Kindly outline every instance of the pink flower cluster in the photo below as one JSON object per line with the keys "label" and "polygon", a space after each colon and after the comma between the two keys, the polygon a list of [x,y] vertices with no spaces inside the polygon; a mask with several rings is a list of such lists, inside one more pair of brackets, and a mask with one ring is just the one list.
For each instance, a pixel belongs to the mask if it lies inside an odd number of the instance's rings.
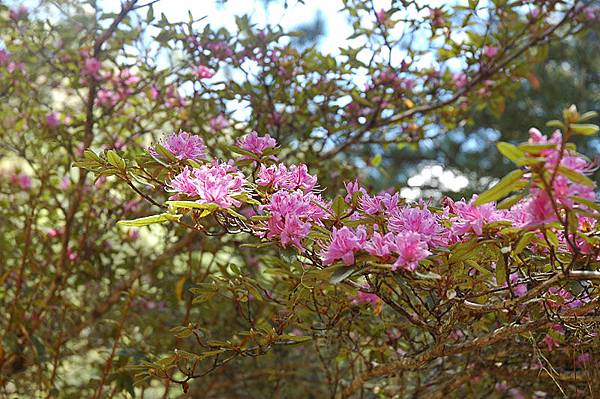
{"label": "pink flower cluster", "polygon": [[266,232],[265,236],[270,239],[279,239],[283,247],[293,245],[299,249],[303,249],[302,241],[312,229],[313,224],[318,223],[326,216],[326,205],[319,195],[312,193],[305,193],[301,191],[292,191],[282,190],[274,193],[271,197],[269,203],[260,209],[269,212],[269,218],[266,224]]}
{"label": "pink flower cluster", "polygon": [[239,207],[242,203],[235,197],[241,195],[246,191],[244,187],[247,182],[242,173],[231,163],[220,163],[214,160],[212,163],[202,165],[198,168],[191,168],[186,166],[184,170],[169,182],[170,191],[176,193],[177,199],[183,193],[187,199],[194,200],[201,204],[214,204],[222,208]]}
{"label": "pink flower cluster", "polygon": [[355,261],[354,253],[362,249],[366,242],[367,238],[366,228],[362,225],[355,229],[345,226],[340,228],[333,227],[331,242],[323,252],[323,265],[329,265],[333,263],[337,260],[342,260],[345,265],[353,265]]}
{"label": "pink flower cluster", "polygon": [[260,136],[254,131],[249,134],[237,140],[236,144],[241,148],[245,150],[249,151],[259,156],[261,156],[265,150],[269,148],[273,148],[277,146],[277,141],[269,136],[271,135]]}
{"label": "pink flower cluster", "polygon": [[196,79],[200,80],[201,79],[208,79],[213,77],[215,73],[211,69],[204,65],[198,65],[193,67],[192,68],[192,73]]}
{"label": "pink flower cluster", "polygon": [[[332,202],[325,201],[315,191],[317,180],[303,163],[287,166],[268,157],[260,160],[258,170],[254,170],[255,183],[251,183],[232,163],[207,162],[198,168],[186,167],[169,182],[169,190],[177,197],[215,204],[222,208],[241,207],[244,200],[239,196],[244,193],[261,203],[257,208],[241,208],[240,212],[251,210],[259,213],[253,225],[260,237],[278,241],[283,247],[294,246],[301,252],[311,250],[310,254],[319,254],[323,265],[330,265],[338,262],[348,265],[359,264],[374,257],[394,270],[401,269],[414,272],[424,260],[432,256],[440,249],[477,237],[493,236],[504,226],[533,229],[539,224],[558,220],[553,206],[574,207],[573,195],[596,202],[594,187],[571,180],[563,174],[553,174],[552,189],[555,205],[546,191],[532,183],[530,194],[508,209],[498,209],[493,202],[475,206],[476,196],[468,200],[454,201],[447,199],[440,210],[434,210],[423,203],[409,203],[401,199],[398,192],[385,192],[372,196],[356,181],[346,183],[345,211],[341,213],[332,209]],[[543,159],[549,171],[559,165],[584,174],[592,170],[590,163],[570,150],[560,152],[562,138],[558,132],[549,139],[532,129],[530,143],[535,144],[553,144],[542,148],[535,156]],[[201,139],[182,132],[166,139],[163,145],[179,159],[192,159],[205,158],[205,148]],[[269,136],[260,137],[254,132],[236,142],[239,147],[260,155],[267,149],[276,147],[277,143]],[[519,273],[512,271],[508,277],[514,294],[522,297],[527,291],[527,285],[519,282]],[[588,231],[595,223],[594,218],[579,216],[580,230]],[[566,251],[566,238],[557,230],[557,236]],[[577,236],[576,241],[583,251],[587,244]],[[535,173],[531,170],[521,179],[533,179]],[[558,293],[564,300],[566,293]]]}
{"label": "pink flower cluster", "polygon": [[256,182],[260,186],[267,186],[276,189],[280,189],[293,190],[300,189],[306,192],[313,190],[317,183],[317,178],[309,174],[307,166],[303,164],[295,165],[291,165],[289,168],[283,164],[276,164],[268,167],[261,163]]}
{"label": "pink flower cluster", "polygon": [[[183,131],[177,133],[173,133],[164,137],[160,144],[178,159],[181,160],[188,160],[186,159],[195,160],[206,158],[206,147],[203,140],[199,137]],[[148,149],[149,153],[156,157],[160,156],[154,147],[149,147]]]}
{"label": "pink flower cluster", "polygon": [[116,74],[108,73],[104,75],[105,83],[104,87],[98,90],[97,97],[97,103],[102,106],[107,107],[113,106],[118,102],[126,99],[134,94],[136,85],[140,80],[130,69],[125,69]]}
{"label": "pink flower cluster", "polygon": [[219,114],[209,120],[209,125],[212,130],[212,131],[217,132],[221,131],[229,126],[229,123],[227,119],[223,114]]}
{"label": "pink flower cluster", "polygon": [[17,71],[23,71],[25,68],[24,64],[12,61],[12,57],[10,53],[5,49],[0,48],[0,67],[5,66],[7,71],[10,73]]}

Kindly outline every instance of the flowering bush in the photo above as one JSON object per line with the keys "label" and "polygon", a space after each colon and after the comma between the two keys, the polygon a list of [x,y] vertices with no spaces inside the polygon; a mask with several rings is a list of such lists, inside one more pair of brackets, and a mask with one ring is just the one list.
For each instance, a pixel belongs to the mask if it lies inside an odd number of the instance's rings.
{"label": "flowering bush", "polygon": [[162,3],[126,0],[118,10],[105,10],[99,2],[56,0],[29,7],[0,1],[0,306],[6,311],[0,322],[0,397],[180,397],[182,390],[192,397],[395,397],[581,395],[598,391],[598,248],[595,162],[577,153],[572,139],[594,134],[593,115],[571,108],[549,126],[558,133],[531,131],[528,143],[498,143],[498,149],[516,169],[479,196],[469,199],[427,198],[409,202],[397,187],[379,192],[385,177],[402,170],[380,167],[395,149],[415,157],[434,137],[464,130],[482,108],[500,116],[517,88],[545,58],[549,44],[577,35],[598,22],[598,9],[578,1],[467,2],[437,7],[421,1],[390,1],[383,10],[364,0],[340,2],[353,33],[337,52],[305,44],[302,34],[271,25],[258,26],[247,16],[237,16],[234,34],[202,18],[174,22],[158,12]]}
{"label": "flowering bush", "polygon": [[[176,153],[190,153],[204,144],[192,140],[172,154],[163,148],[168,164],[156,156],[152,146],[148,152],[155,160],[133,165],[112,152],[109,159],[88,151],[79,165],[99,173],[114,173],[131,184],[134,180],[174,194],[161,206],[166,213],[118,223],[137,227],[158,223],[172,222],[207,235],[242,234],[245,246],[261,248],[268,244],[291,249],[284,258],[270,258],[269,278],[252,277],[238,268],[190,289],[199,303],[219,295],[241,302],[266,301],[287,311],[275,330],[255,327],[223,343],[204,342],[200,329],[192,324],[177,331],[181,335],[195,335],[203,351],[175,355],[141,368],[146,372],[186,384],[204,361],[219,366],[218,356],[239,356],[265,353],[277,346],[293,344],[318,337],[322,333],[314,331],[314,322],[335,316],[326,329],[351,320],[353,315],[337,309],[336,316],[318,308],[315,290],[323,302],[335,298],[337,306],[376,305],[376,313],[387,324],[405,332],[392,342],[379,334],[371,335],[382,354],[377,362],[355,376],[343,390],[344,397],[352,394],[372,379],[397,374],[404,370],[436,370],[436,359],[444,358],[446,363],[464,364],[470,375],[478,373],[463,358],[473,351],[497,365],[496,342],[516,346],[547,345],[546,361],[551,364],[591,353],[598,337],[591,329],[597,308],[599,271],[595,270],[600,248],[596,225],[600,212],[593,181],[588,177],[596,165],[577,152],[569,140],[573,135],[593,135],[599,127],[582,123],[596,116],[593,112],[580,115],[573,106],[564,112],[564,121],[553,121],[548,124],[557,128],[549,139],[533,127],[528,142],[517,146],[502,141],[497,148],[518,167],[487,191],[469,200],[446,200],[440,208],[425,202],[408,202],[394,192],[372,195],[357,181],[345,184],[347,191],[328,201],[321,196],[327,192],[307,170],[306,164],[285,166],[272,157],[281,150],[272,139],[253,132],[229,147],[232,159],[226,161],[181,159]],[[525,355],[529,350],[505,353],[502,357],[503,370],[507,375],[546,367],[539,359]],[[408,351],[399,349],[413,336],[424,337]],[[154,168],[163,169],[164,181],[146,178]],[[348,333],[361,340],[360,327],[349,324]],[[548,376],[568,380],[568,374],[555,371]],[[177,370],[187,376],[183,382],[172,373]],[[153,203],[148,194],[137,192]],[[248,309],[249,322],[256,324]],[[188,365],[182,372],[180,361]],[[485,314],[486,322],[477,323]]]}

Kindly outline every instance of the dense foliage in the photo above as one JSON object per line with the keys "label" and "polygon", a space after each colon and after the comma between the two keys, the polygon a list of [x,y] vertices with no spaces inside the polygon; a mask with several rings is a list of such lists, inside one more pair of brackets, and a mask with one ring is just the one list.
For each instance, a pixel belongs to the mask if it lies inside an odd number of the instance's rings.
{"label": "dense foliage", "polygon": [[597,392],[598,331],[598,206],[593,179],[595,163],[576,151],[572,139],[595,135],[594,114],[568,107],[546,135],[532,128],[527,144],[498,143],[498,152],[517,165],[501,181],[474,199],[405,201],[395,187],[377,194],[382,177],[377,169],[385,155],[471,125],[476,109],[501,114],[522,82],[545,57],[550,43],[587,34],[586,26],[598,21],[598,9],[579,1],[473,1],[436,8],[419,1],[394,1],[387,9],[376,9],[370,1],[341,1],[355,33],[337,55],[324,54],[276,26],[256,27],[247,16],[237,18],[238,32],[229,32],[202,18],[174,23],[154,14],[153,3],[128,0],[117,14],[104,11],[96,2],[64,1],[43,2],[35,9],[0,3],[0,199],[1,303],[6,315],[1,321],[0,390],[8,397],[178,397],[387,397],[583,395]]}

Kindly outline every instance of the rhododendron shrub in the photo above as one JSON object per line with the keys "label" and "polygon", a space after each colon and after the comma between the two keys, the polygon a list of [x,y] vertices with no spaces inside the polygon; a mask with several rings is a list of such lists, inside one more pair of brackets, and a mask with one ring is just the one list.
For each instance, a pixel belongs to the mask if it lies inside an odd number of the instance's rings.
{"label": "rhododendron shrub", "polygon": [[[159,223],[177,224],[205,235],[237,235],[246,247],[256,248],[265,255],[260,276],[235,267],[229,273],[212,275],[207,282],[189,287],[198,304],[219,296],[248,305],[249,331],[237,332],[224,342],[205,341],[202,327],[192,323],[177,330],[182,336],[195,335],[197,346],[192,353],[176,354],[157,363],[140,366],[141,374],[157,375],[185,385],[189,379],[199,378],[202,368],[218,368],[220,358],[265,354],[279,347],[318,339],[342,327],[349,336],[337,367],[346,368],[351,351],[379,350],[376,359],[360,361],[361,366],[340,387],[342,396],[350,396],[375,382],[392,391],[414,370],[434,382],[442,359],[448,373],[477,379],[470,382],[481,387],[495,380],[489,369],[509,376],[536,373],[564,382],[569,389],[577,389],[578,380],[571,375],[580,372],[580,384],[596,384],[587,378],[586,366],[571,364],[584,353],[589,364],[596,356],[600,240],[595,226],[600,214],[595,184],[588,176],[597,168],[594,162],[577,153],[570,137],[596,134],[598,126],[583,123],[597,115],[593,112],[581,114],[573,106],[564,111],[564,120],[548,123],[555,129],[550,138],[532,127],[528,142],[518,145],[499,143],[498,148],[517,168],[479,196],[458,201],[448,199],[437,205],[423,200],[412,202],[401,198],[397,192],[371,194],[356,181],[345,183],[346,191],[336,196],[318,182],[304,164],[283,165],[272,156],[283,150],[272,139],[253,132],[235,141],[225,162],[208,153],[206,161],[182,160],[172,153],[167,164],[155,156],[153,146],[146,153],[154,158],[141,164],[88,151],[79,165],[99,173],[113,173],[126,181],[154,185],[154,191],[139,194],[164,209],[164,213],[137,219],[121,221],[120,225],[138,227]],[[251,302],[268,302],[276,323],[254,318]],[[368,332],[354,317],[356,311],[369,313],[369,304],[380,328]],[[513,379],[506,383],[526,395],[545,387],[544,376],[523,386]],[[247,143],[268,143],[268,154]],[[170,196],[161,204],[155,198],[162,191]],[[388,338],[393,330],[400,330],[394,341]],[[466,360],[476,352],[476,361]]]}
{"label": "rhododendron shrub", "polygon": [[[515,164],[515,171],[479,197],[406,200],[395,186],[381,192],[372,188],[403,168],[384,170],[379,162],[401,147],[420,158],[420,144],[471,125],[473,113],[486,109],[498,116],[535,65],[544,62],[549,43],[573,38],[598,22],[598,8],[579,0],[482,2],[473,1],[435,6],[423,1],[389,1],[381,8],[363,0],[339,2],[352,36],[337,51],[305,44],[302,34],[239,15],[231,31],[200,14],[175,22],[159,11],[170,1],[83,2],[79,0],[25,1],[0,2],[0,255],[0,397],[178,397],[185,391],[192,397],[403,397],[518,395],[583,395],[597,391],[597,248],[595,162],[575,152],[572,137],[594,134],[592,115],[568,109],[560,122],[531,131],[528,144],[500,143],[497,149]],[[282,0],[292,12],[303,4]]]}

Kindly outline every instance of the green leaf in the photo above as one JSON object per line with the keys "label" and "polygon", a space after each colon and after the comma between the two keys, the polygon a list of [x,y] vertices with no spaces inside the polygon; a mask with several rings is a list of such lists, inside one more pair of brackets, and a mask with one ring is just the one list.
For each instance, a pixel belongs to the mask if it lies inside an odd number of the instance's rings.
{"label": "green leaf", "polygon": [[475,249],[481,244],[475,239],[466,242],[458,243],[452,248],[449,260],[451,264],[459,261],[470,257],[475,254]]}
{"label": "green leaf", "polygon": [[584,205],[589,208],[597,211],[600,212],[600,204],[597,203],[581,197],[573,196],[569,198],[573,199],[576,203],[578,203]]}
{"label": "green leaf", "polygon": [[532,240],[535,236],[535,234],[537,233],[529,231],[531,232],[526,232],[519,240],[515,248],[514,253],[517,254],[521,253],[525,248]]}
{"label": "green leaf", "polygon": [[95,161],[99,163],[103,163],[104,161],[94,152],[92,150],[86,149],[83,154],[84,158],[91,161]]}
{"label": "green leaf", "polygon": [[381,163],[382,159],[382,155],[381,154],[377,154],[371,159],[371,163],[374,167],[378,167]]}
{"label": "green leaf", "polygon": [[559,246],[559,241],[557,236],[552,230],[548,229],[546,229],[545,232],[545,234],[549,242],[554,248],[558,248]]}
{"label": "green leaf", "polygon": [[300,343],[309,341],[313,338],[310,336],[305,336],[293,335],[285,334],[277,337],[278,340],[287,341],[292,341],[296,343]]}
{"label": "green leaf", "polygon": [[552,143],[544,144],[534,144],[526,143],[524,144],[519,144],[518,148],[526,152],[534,154],[538,154],[545,150],[551,149],[555,149],[556,148],[556,144],[550,144]]}
{"label": "green leaf", "polygon": [[178,160],[172,153],[163,146],[159,144],[155,144],[154,147],[155,151],[160,155],[161,155],[171,162],[177,162]]}
{"label": "green leaf", "polygon": [[561,121],[557,120],[551,120],[546,123],[546,126],[551,127],[559,128],[562,129],[564,128],[564,124]]}
{"label": "green leaf", "polygon": [[598,116],[598,113],[594,111],[588,111],[590,112],[586,112],[579,117],[579,122],[583,122],[594,118]]}
{"label": "green leaf", "polygon": [[597,125],[591,124],[571,124],[570,127],[571,131],[575,134],[588,136],[596,134],[600,129]]}
{"label": "green leaf", "polygon": [[330,283],[334,284],[338,284],[340,283],[353,274],[355,270],[353,267],[349,266],[339,266],[339,268],[333,272],[333,273],[330,278]]}
{"label": "green leaf", "polygon": [[474,204],[478,206],[483,204],[497,200],[505,196],[514,190],[522,188],[523,184],[520,184],[520,180],[524,173],[522,170],[514,170],[507,175],[499,182],[493,187],[481,194],[476,200]]}
{"label": "green leaf", "polygon": [[519,165],[519,160],[525,157],[525,153],[514,145],[509,143],[504,142],[500,142],[496,144],[499,152],[503,154],[506,158]]}
{"label": "green leaf", "polygon": [[332,209],[336,217],[339,218],[342,216],[346,208],[346,204],[343,197],[339,195],[337,195],[332,204]]}
{"label": "green leaf", "polygon": [[169,221],[178,221],[183,215],[177,215],[166,213],[162,213],[164,214],[154,215],[150,216],[131,220],[123,220],[116,223],[122,226],[140,227],[152,224],[168,222]]}
{"label": "green leaf", "polygon": [[503,200],[499,203],[497,204],[496,208],[499,209],[508,209],[514,205],[524,197],[525,195],[524,193],[520,193],[508,197]]}
{"label": "green leaf", "polygon": [[584,185],[590,187],[594,187],[595,183],[591,179],[584,175],[576,171],[561,165],[559,165],[558,170],[559,173],[566,177],[570,180],[576,183]]}
{"label": "green leaf", "polygon": [[500,255],[497,262],[496,263],[496,281],[499,286],[505,285],[506,281],[506,266],[505,259],[502,253]]}
{"label": "green leaf", "polygon": [[202,204],[195,201],[166,201],[166,204],[174,208],[197,209],[201,209],[213,211],[220,208],[218,205],[210,203],[206,204]]}
{"label": "green leaf", "polygon": [[124,170],[126,168],[126,164],[124,160],[113,150],[108,150],[106,154],[108,162],[116,168],[120,170]]}
{"label": "green leaf", "polygon": [[468,265],[476,269],[484,275],[486,276],[490,276],[492,274],[491,271],[484,267],[484,266],[480,264],[476,261],[471,259],[468,259],[464,262]]}
{"label": "green leaf", "polygon": [[146,17],[146,22],[151,22],[154,18],[154,10],[152,4],[149,5]]}

